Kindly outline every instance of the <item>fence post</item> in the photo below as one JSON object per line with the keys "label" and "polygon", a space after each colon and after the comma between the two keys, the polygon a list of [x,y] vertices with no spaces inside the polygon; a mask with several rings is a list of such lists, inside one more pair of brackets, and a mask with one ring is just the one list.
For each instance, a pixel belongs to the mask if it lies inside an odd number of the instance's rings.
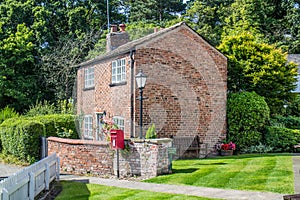
{"label": "fence post", "polygon": [[49,190],[50,180],[50,168],[48,163],[46,163],[45,166],[45,189],[48,190]]}
{"label": "fence post", "polygon": [[3,200],[9,200],[9,193],[7,189],[5,188],[3,188],[2,191]]}
{"label": "fence post", "polygon": [[57,157],[56,171],[56,180],[59,181],[60,177],[60,159],[61,158]]}
{"label": "fence post", "polygon": [[32,172],[29,173],[29,179],[30,177],[29,182],[29,198],[30,200],[34,200],[35,192],[35,174]]}
{"label": "fence post", "polygon": [[41,156],[40,154],[41,159],[42,159],[48,156],[48,151],[47,138],[45,137],[41,137]]}

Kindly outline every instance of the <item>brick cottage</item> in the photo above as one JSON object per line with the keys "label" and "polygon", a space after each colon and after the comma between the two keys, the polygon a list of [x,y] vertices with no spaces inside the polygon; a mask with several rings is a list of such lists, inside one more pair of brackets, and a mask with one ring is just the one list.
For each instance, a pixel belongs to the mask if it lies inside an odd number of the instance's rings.
{"label": "brick cottage", "polygon": [[104,140],[102,128],[103,117],[111,117],[119,127],[124,130],[125,138],[139,137],[139,91],[136,85],[135,76],[141,69],[147,76],[147,80],[143,95],[148,98],[143,101],[143,134],[153,124],[155,124],[158,138],[177,136],[198,136],[201,143],[208,144],[208,149],[212,151],[216,143],[225,137],[226,133],[227,63],[227,58],[205,40],[184,22],[183,22],[131,42],[124,26],[120,26],[121,31],[117,31],[115,25],[107,36],[107,53],[81,64],[77,76],[77,114],[83,117],[81,126],[82,138],[92,140]]}

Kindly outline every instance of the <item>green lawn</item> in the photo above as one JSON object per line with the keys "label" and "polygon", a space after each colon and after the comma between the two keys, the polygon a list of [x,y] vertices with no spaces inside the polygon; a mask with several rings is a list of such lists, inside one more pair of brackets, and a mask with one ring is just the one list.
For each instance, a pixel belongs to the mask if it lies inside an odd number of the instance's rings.
{"label": "green lawn", "polygon": [[209,159],[181,160],[173,161],[173,174],[161,176],[145,181],[147,182],[173,184],[178,184],[207,187],[242,190],[263,191],[273,192],[285,194],[294,193],[294,183],[292,163],[292,158],[291,154],[268,154],[262,155],[254,154],[252,155],[244,155],[225,157],[220,157]]}
{"label": "green lawn", "polygon": [[182,200],[180,199],[189,200],[209,200],[209,198],[204,198],[191,196],[181,195],[177,195],[162,193],[158,193],[140,190],[136,190],[126,189],[115,187],[105,186],[93,184],[87,184],[83,183],[62,181],[63,190],[55,200],[88,200],[86,199],[93,200],[124,200],[122,199],[131,200],[141,200],[139,199],[148,200]]}
{"label": "green lawn", "polygon": [[[146,180],[146,182],[187,185],[208,187],[230,189],[260,191],[265,191],[286,194],[294,194],[294,183],[292,163],[292,158],[291,154],[266,154],[264,155],[252,154],[250,155],[244,155],[225,157],[221,157],[206,159],[180,160],[173,161],[173,174],[159,176],[152,179]],[[145,200],[150,199],[208,199],[206,198],[195,197],[180,195],[176,195],[138,190],[134,190],[90,184],[71,182],[62,182],[63,186],[63,192],[55,199],[97,199],[120,200],[124,199],[128,200],[141,199]]]}

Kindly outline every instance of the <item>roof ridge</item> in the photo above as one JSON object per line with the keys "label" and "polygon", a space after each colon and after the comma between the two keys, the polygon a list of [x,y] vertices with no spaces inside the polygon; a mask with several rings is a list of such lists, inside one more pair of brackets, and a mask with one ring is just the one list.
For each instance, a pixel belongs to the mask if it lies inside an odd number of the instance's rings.
{"label": "roof ridge", "polygon": [[183,21],[169,27],[163,29],[157,32],[152,33],[145,36],[132,41],[126,43],[109,52],[107,52],[104,54],[99,55],[94,58],[81,63],[78,66],[88,65],[98,61],[105,58],[108,58],[117,54],[123,53],[127,51],[132,50],[138,45],[150,40],[165,33],[169,32],[183,25],[186,25],[186,23],[187,22]]}

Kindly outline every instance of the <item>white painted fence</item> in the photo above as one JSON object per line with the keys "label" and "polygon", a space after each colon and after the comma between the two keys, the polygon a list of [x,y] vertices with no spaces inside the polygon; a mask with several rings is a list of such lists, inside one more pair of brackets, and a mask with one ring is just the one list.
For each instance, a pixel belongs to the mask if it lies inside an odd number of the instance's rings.
{"label": "white painted fence", "polygon": [[59,163],[59,159],[55,153],[19,171],[6,179],[2,180],[0,183],[0,194],[1,200],[17,200],[21,199],[24,200],[34,200],[34,196],[35,197],[44,190],[49,190],[49,185],[54,179],[59,180],[59,170],[60,168]]}

